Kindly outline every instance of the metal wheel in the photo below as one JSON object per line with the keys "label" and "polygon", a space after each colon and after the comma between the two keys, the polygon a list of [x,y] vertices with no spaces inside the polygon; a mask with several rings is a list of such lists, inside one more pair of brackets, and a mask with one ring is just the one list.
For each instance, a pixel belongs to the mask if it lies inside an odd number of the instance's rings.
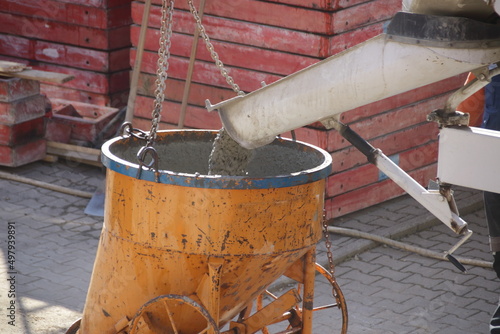
{"label": "metal wheel", "polygon": [[334,276],[323,267],[316,262],[316,271],[320,273],[320,274],[327,279],[332,286],[332,294],[337,303],[328,305],[316,307],[315,306],[314,311],[318,311],[323,309],[332,308],[336,307],[340,309],[342,314],[342,325],[341,334],[346,334],[348,326],[348,314],[347,305],[343,294],[337,282],[336,281]]}
{"label": "metal wheel", "polygon": [[157,297],[147,302],[139,309],[134,317],[130,322],[128,334],[157,333],[205,333],[212,328],[212,333],[219,334],[219,330],[217,325],[206,309],[201,305],[188,297],[179,295],[170,294]]}
{"label": "metal wheel", "polygon": [[[316,263],[315,266],[316,272],[322,275],[332,286],[332,295],[335,301],[334,303],[314,307],[312,312],[316,312],[329,309],[339,309],[341,312],[342,321],[340,334],[346,334],[348,326],[348,314],[346,302],[343,294],[337,282],[330,272],[320,265]],[[286,329],[278,332],[280,334],[284,333],[289,334],[302,331],[302,311],[301,307],[298,303],[295,308],[284,314],[280,321],[281,322],[288,321]],[[265,294],[275,300],[279,298],[266,290],[265,293],[259,296],[256,301],[256,310],[259,311],[265,306],[263,300]],[[265,327],[261,330],[263,334],[267,334],[274,333],[278,323],[275,323]],[[301,285],[299,283],[299,291]]]}
{"label": "metal wheel", "polygon": [[81,319],[79,319],[71,325],[71,327],[67,330],[65,334],[76,334],[80,328],[81,323]]}

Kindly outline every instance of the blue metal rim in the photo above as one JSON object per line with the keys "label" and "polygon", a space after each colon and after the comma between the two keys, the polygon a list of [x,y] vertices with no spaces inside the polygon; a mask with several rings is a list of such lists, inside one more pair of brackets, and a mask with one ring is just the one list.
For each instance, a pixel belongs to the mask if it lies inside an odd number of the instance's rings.
{"label": "blue metal rim", "polygon": [[[308,143],[286,139],[280,139],[280,140],[292,142],[321,154],[324,158],[323,162],[316,167],[295,173],[258,178],[242,176],[225,176],[182,173],[165,170],[159,170],[158,178],[154,171],[143,167],[138,179],[151,182],[188,187],[216,189],[258,189],[279,188],[296,186],[313,182],[327,178],[331,172],[332,160],[331,155],[324,150]],[[139,168],[139,164],[125,160],[115,155],[111,151],[111,147],[126,139],[126,137],[116,137],[104,143],[101,149],[101,160],[104,166],[113,171],[133,178],[137,178]],[[213,131],[207,130],[165,130],[158,132],[159,136],[162,133],[200,131],[217,133]]]}

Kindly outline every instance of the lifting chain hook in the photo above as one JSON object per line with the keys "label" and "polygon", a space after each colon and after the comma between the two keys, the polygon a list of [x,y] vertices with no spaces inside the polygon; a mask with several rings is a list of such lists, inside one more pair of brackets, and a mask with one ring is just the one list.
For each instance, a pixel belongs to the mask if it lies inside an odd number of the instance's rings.
{"label": "lifting chain hook", "polygon": [[[136,178],[140,178],[143,168],[154,169],[156,182],[159,182],[158,156],[157,152],[153,147],[156,138],[161,116],[162,104],[164,100],[167,75],[169,64],[173,19],[174,1],[170,0],[167,6],[167,0],[162,0],[160,33],[158,55],[156,78],[155,100],[152,115],[152,124],[149,134],[140,131],[138,136],[133,134],[134,130],[131,125],[124,124],[122,129],[137,138],[148,140],[146,145],[141,148],[137,154],[137,158],[139,162],[139,167]],[[150,161],[146,162],[147,155],[150,155]]]}
{"label": "lifting chain hook", "polygon": [[[149,146],[144,146],[139,150],[137,154],[137,158],[139,162],[139,166],[136,177],[138,179],[140,178],[142,172],[144,166],[149,170],[154,169],[155,176],[155,180],[158,184],[159,180],[159,170],[158,166],[159,162],[159,158],[157,152],[153,147]],[[146,162],[147,155],[150,155],[150,159],[149,162]]]}
{"label": "lifting chain hook", "polygon": [[192,0],[188,0],[189,7],[192,14],[196,22],[199,32],[205,43],[207,48],[210,53],[211,57],[215,63],[216,66],[218,67],[221,74],[226,80],[226,81],[237,95],[246,95],[235,82],[233,78],[229,74],[223,63],[220,59],[211,42],[201,21],[201,19],[194,5]]}
{"label": "lifting chain hook", "polygon": [[160,115],[165,95],[165,91],[167,75],[169,64],[172,29],[173,21],[174,1],[171,0],[167,7],[167,0],[162,0],[161,19],[159,45],[157,67],[157,74],[154,105],[152,113],[152,124],[148,139],[147,146],[152,146],[156,139],[156,135],[160,121]]}
{"label": "lifting chain hook", "polygon": [[130,136],[141,140],[147,140],[147,136],[148,137],[147,133],[139,129],[133,127],[131,122],[124,122],[121,126],[119,132],[124,139],[126,136]]}

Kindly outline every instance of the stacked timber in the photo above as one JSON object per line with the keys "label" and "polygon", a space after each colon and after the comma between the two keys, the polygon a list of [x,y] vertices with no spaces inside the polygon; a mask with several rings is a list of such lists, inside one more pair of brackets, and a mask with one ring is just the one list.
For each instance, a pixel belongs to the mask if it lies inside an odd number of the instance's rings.
{"label": "stacked timber", "polygon": [[46,97],[40,94],[39,81],[15,78],[0,77],[0,166],[16,167],[39,160],[44,159],[46,152],[45,127],[45,116],[47,111],[50,110],[50,104]]}
{"label": "stacked timber", "polygon": [[129,89],[130,13],[130,0],[125,0],[0,0],[0,59],[13,61],[26,64],[35,69],[74,75],[75,79],[63,85],[51,83],[43,83],[40,90],[50,98],[60,98],[74,101],[119,107],[126,104]]}
{"label": "stacked timber", "polygon": [[[203,23],[211,41],[230,74],[245,93],[260,88],[262,81],[268,84],[377,35],[383,31],[383,27],[401,7],[401,0],[338,0],[334,1],[314,0],[272,0],[262,1],[244,0],[222,1],[206,0]],[[465,77],[459,76],[343,113],[341,120],[382,151],[424,186],[436,176],[437,142],[437,125],[426,122],[426,115],[434,109],[442,107],[449,94],[463,83]],[[366,161],[365,157],[333,130],[327,130],[319,124],[312,124],[296,130],[296,138],[323,148],[332,154],[334,163],[332,175],[328,179],[326,207],[328,218],[338,217],[399,196],[404,192]],[[162,117],[162,128],[177,127],[181,118],[183,97],[190,59],[195,23],[186,2],[176,2],[175,9],[169,75]],[[235,95],[215,66],[201,39],[196,54],[185,114],[184,127],[217,129],[221,126],[217,113],[208,113],[204,107],[206,98],[214,104]],[[153,0],[149,21],[134,117],[134,126],[148,130],[150,126],[155,84],[155,77],[160,21],[160,0]],[[133,25],[131,31],[132,44],[131,61],[135,59],[145,1],[133,1],[132,6]]]}

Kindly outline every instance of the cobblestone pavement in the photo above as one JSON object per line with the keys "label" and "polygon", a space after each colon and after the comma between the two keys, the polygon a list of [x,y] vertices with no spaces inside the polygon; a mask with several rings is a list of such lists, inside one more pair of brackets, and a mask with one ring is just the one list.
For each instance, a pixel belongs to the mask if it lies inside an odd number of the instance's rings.
{"label": "cobblestone pavement", "polygon": [[[84,214],[89,199],[69,195],[22,183],[0,179],[0,309],[0,333],[62,333],[81,315],[91,274],[103,218]],[[336,261],[336,278],[346,298],[349,312],[349,333],[487,333],[489,317],[498,301],[498,284],[491,269],[467,265],[468,273],[464,275],[448,262],[429,258],[369,241],[332,234],[334,257]],[[437,251],[445,251],[459,239],[448,228],[437,222],[411,198],[404,196],[397,199],[335,220],[333,225],[400,239],[406,243]],[[39,162],[15,169],[0,168],[0,171],[13,173],[34,179],[92,193],[103,186],[105,174],[103,169],[69,162],[49,163]],[[491,260],[480,192],[459,188],[455,193],[464,218],[475,233],[455,254],[472,259]],[[340,333],[340,310],[315,311],[314,332]],[[331,303],[331,286],[319,277],[317,282],[315,304]],[[325,246],[322,241],[318,247],[318,263],[327,264]],[[14,247],[15,259],[9,259],[9,236],[15,237]],[[275,290],[283,289],[285,284],[276,284]]]}

